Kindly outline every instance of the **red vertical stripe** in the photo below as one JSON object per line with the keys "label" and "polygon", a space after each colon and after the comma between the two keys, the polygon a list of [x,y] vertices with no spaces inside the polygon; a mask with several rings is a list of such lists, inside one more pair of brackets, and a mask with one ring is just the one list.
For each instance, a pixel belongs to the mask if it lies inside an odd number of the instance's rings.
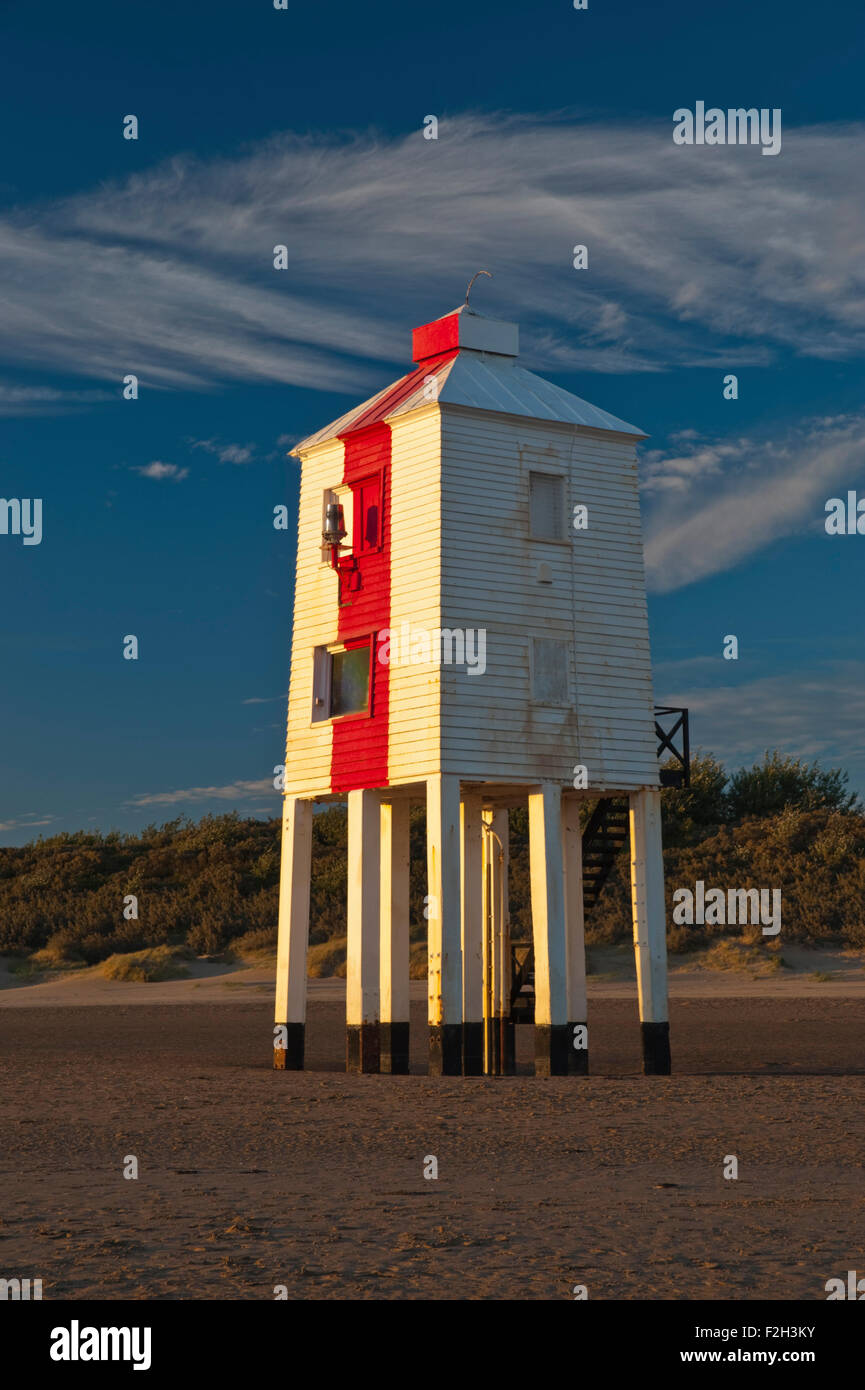
{"label": "red vertical stripe", "polygon": [[[368,410],[364,411],[352,421],[351,428],[352,433],[383,420],[419,390],[423,387],[428,376],[434,376],[438,368],[449,362],[458,355],[458,348],[454,348],[427,359],[412,372],[398,381],[379,399]],[[351,433],[345,436],[346,446],[352,437]]]}
{"label": "red vertical stripe", "polygon": [[[383,492],[381,514],[381,545],[379,549],[357,557],[361,587],[347,595],[350,601],[339,608],[338,635],[341,642],[382,631],[390,625],[391,430],[387,424],[374,424],[345,437],[344,484],[350,485],[381,469],[383,473]],[[350,716],[334,721],[332,746],[331,789],[335,792],[388,786],[389,703],[389,666],[377,663],[375,638],[373,648],[369,715]]]}

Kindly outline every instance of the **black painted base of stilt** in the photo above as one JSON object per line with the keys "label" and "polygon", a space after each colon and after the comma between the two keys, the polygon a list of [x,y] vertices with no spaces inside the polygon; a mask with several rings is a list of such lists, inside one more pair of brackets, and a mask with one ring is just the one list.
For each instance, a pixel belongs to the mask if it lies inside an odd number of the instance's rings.
{"label": "black painted base of stilt", "polygon": [[514,1075],[516,1070],[515,1043],[515,1024],[511,1019],[506,1019],[500,1024],[502,1041],[502,1059],[501,1072],[505,1075]]}
{"label": "black painted base of stilt", "polygon": [[569,1074],[578,1075],[589,1075],[589,1060],[588,1047],[574,1048],[574,1040],[577,1035],[576,1030],[587,1026],[583,1023],[569,1023],[568,1028],[569,1039],[568,1052],[568,1068]]}
{"label": "black painted base of stilt", "polygon": [[568,1025],[541,1025],[535,1024],[535,1075],[540,1076],[567,1075],[569,1067],[568,1050],[571,1036],[568,1030]]}
{"label": "black painted base of stilt", "polygon": [[487,1034],[485,1058],[485,1074],[494,1075],[511,1075],[515,1073],[515,1025],[511,1019],[497,1016],[486,1021]]}
{"label": "black painted base of stilt", "polygon": [[378,1073],[380,1069],[380,1024],[376,1023],[348,1026],[346,1032],[346,1071],[356,1073]]}
{"label": "black painted base of stilt", "polygon": [[641,1026],[643,1053],[643,1070],[645,1075],[671,1075],[671,1057],[669,1033],[669,1022],[642,1022]]}
{"label": "black painted base of stilt", "polygon": [[478,1076],[483,1074],[483,1034],[484,1024],[480,1022],[466,1022],[463,1026],[463,1075],[468,1076]]}
{"label": "black painted base of stilt", "polygon": [[463,1045],[463,1024],[450,1024],[450,1025],[429,1025],[429,1075],[454,1076],[462,1074]]}
{"label": "black painted base of stilt", "polygon": [[277,1070],[289,1070],[294,1071],[303,1070],[304,1066],[305,1024],[301,1023],[289,1023],[277,1026],[285,1029],[286,1039],[285,1048],[275,1046],[273,1052],[273,1067]]}
{"label": "black painted base of stilt", "polygon": [[380,1023],[380,1069],[382,1073],[404,1075],[409,1073],[409,1022]]}

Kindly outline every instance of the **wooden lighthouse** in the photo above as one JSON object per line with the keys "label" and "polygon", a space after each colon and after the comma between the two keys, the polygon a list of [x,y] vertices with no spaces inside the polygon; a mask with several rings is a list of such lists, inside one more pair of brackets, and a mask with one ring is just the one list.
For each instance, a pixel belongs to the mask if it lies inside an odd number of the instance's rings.
{"label": "wooden lighthouse", "polygon": [[[510,966],[507,960],[507,809],[528,805],[534,981],[535,1067],[540,1076],[588,1068],[583,916],[594,863],[584,860],[583,803],[622,807],[622,837],[630,830],[632,909],[645,1072],[670,1072],[659,768],[650,665],[636,454],[641,431],[519,366],[517,325],[481,316],[466,306],[413,331],[413,371],[294,448],[302,463],[284,801],[274,1061],[280,1069],[303,1067],[313,804],[348,799],[347,1067],[358,1071],[409,1070],[409,808],[415,802],[426,806],[429,1070],[442,1075],[507,1069]],[[615,821],[608,818],[604,843],[616,843]]]}

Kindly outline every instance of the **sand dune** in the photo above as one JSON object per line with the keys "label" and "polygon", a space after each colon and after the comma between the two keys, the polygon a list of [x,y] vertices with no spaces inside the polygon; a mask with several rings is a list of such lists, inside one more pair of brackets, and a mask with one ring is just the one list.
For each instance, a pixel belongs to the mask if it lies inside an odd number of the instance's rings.
{"label": "sand dune", "polygon": [[[84,1006],[88,1005],[256,1003],[274,997],[275,960],[223,963],[200,960],[186,962],[189,978],[149,983],[106,980],[97,968],[61,972],[47,978],[17,976],[9,971],[9,961],[0,961],[0,1008]],[[670,957],[670,998],[761,997],[865,997],[865,965],[861,954],[853,951],[825,951],[793,946],[782,948],[787,967],[768,974],[745,970],[720,970],[697,967],[692,956]],[[590,998],[636,998],[636,986],[631,949],[618,947],[591,950],[594,973],[589,975]],[[344,978],[310,979],[310,999],[345,999]],[[426,981],[411,981],[410,994],[415,1001],[426,998]]]}

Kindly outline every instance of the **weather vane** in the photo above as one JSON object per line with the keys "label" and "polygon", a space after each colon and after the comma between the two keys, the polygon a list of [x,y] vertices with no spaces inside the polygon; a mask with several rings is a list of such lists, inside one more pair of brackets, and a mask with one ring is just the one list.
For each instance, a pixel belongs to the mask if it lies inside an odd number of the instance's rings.
{"label": "weather vane", "polygon": [[469,295],[472,287],[475,281],[479,276],[484,275],[493,278],[492,273],[486,270],[479,270],[471,279],[467,288],[465,299],[465,307],[469,307]]}

